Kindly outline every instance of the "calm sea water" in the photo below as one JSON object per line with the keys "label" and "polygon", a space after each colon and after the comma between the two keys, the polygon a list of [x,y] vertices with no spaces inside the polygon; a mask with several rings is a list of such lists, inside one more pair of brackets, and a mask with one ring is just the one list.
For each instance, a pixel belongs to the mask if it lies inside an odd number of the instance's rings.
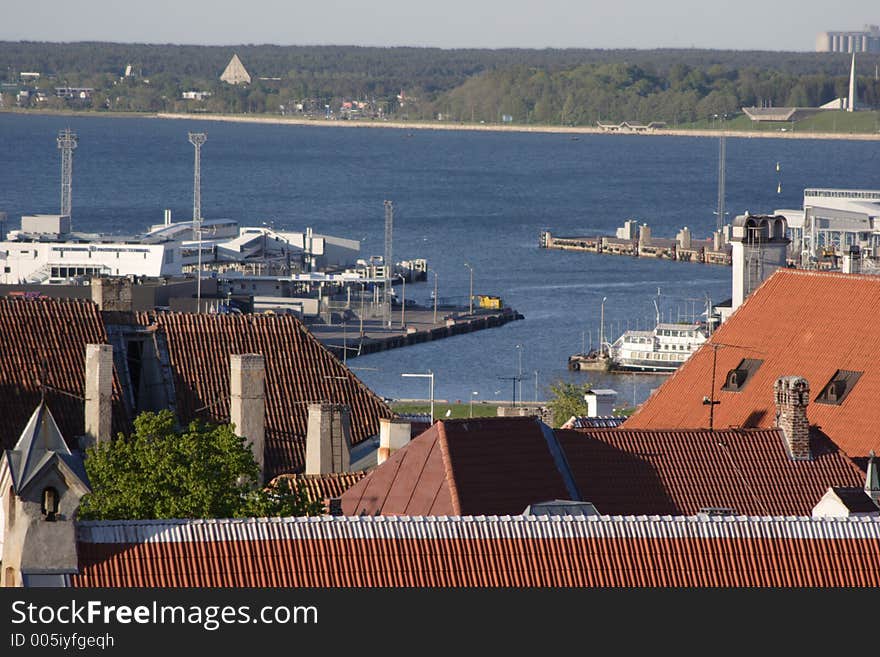
{"label": "calm sea water", "polygon": [[[192,215],[192,150],[187,131],[207,131],[202,160],[202,212],[208,218],[234,218],[245,224],[271,223],[280,228],[304,228],[362,240],[364,256],[383,253],[384,199],[395,201],[394,259],[426,257],[439,274],[439,296],[467,299],[469,262],[474,268],[475,293],[499,294],[527,318],[504,327],[358,358],[349,365],[380,395],[398,398],[428,397],[427,380],[401,378],[400,373],[434,371],[437,399],[496,400],[512,398],[511,376],[524,373],[518,398],[545,398],[547,386],[555,380],[586,381],[619,390],[624,402],[641,402],[664,377],[571,373],[565,368],[568,355],[581,350],[582,340],[596,342],[603,296],[608,332],[615,336],[627,327],[653,325],[653,297],[660,287],[664,316],[676,320],[700,312],[705,295],[717,302],[730,297],[730,268],[541,250],[537,247],[539,230],[547,228],[558,234],[608,234],[629,217],[651,224],[654,235],[670,237],[685,224],[699,237],[709,236],[715,225],[718,141],[705,138],[583,135],[348,129],[126,118],[24,116],[0,114],[0,145],[4,162],[0,179],[0,208],[16,226],[21,213],[58,212],[60,165],[55,139],[58,130],[70,126],[80,137],[74,160],[73,214],[76,230],[131,233],[161,222],[164,207],[181,219]],[[874,142],[730,138],[727,144],[727,206],[732,214],[800,207],[805,186],[880,188],[880,145]],[[407,297],[428,301],[434,281],[407,287]]]}

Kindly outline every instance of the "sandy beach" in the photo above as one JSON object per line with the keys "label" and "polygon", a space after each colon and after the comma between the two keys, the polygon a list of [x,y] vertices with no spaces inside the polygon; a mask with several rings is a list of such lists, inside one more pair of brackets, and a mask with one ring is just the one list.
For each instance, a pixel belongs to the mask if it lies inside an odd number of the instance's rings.
{"label": "sandy beach", "polygon": [[440,130],[530,133],[590,134],[653,136],[717,137],[722,135],[733,138],[807,139],[880,141],[880,134],[860,133],[847,133],[759,131],[732,131],[666,128],[644,133],[622,132],[609,133],[597,127],[573,126],[475,124],[445,122],[366,120],[333,120],[272,116],[201,114],[158,113],[151,116],[161,119],[211,121],[280,125],[296,125],[318,127],[334,127],[354,129],[385,128],[408,130]]}

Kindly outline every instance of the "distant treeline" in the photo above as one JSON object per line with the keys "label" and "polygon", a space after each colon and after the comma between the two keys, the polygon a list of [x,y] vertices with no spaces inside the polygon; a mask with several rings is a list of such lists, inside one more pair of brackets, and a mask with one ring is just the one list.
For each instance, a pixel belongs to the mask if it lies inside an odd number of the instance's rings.
{"label": "distant treeline", "polygon": [[[490,50],[448,50],[425,48],[373,48],[338,46],[203,46],[91,43],[0,42],[0,69],[4,106],[34,106],[36,96],[48,107],[81,106],[114,111],[202,111],[237,113],[322,112],[328,105],[335,113],[345,100],[364,100],[362,116],[383,115],[396,118],[499,122],[588,125],[600,120],[666,121],[674,125],[702,121],[716,114],[735,114],[743,105],[816,106],[847,94],[850,56],[836,53],[784,53],[767,51],[518,49]],[[866,105],[880,106],[880,85],[875,76],[879,55],[858,55],[859,96]],[[237,53],[253,79],[251,85],[229,86],[218,80],[232,54]],[[53,97],[57,86],[94,88],[87,101]],[[17,95],[16,84],[42,91],[24,102]],[[210,92],[202,99],[182,99],[185,91]],[[40,72],[38,80],[21,79],[21,72]],[[123,77],[128,65],[134,75]]]}

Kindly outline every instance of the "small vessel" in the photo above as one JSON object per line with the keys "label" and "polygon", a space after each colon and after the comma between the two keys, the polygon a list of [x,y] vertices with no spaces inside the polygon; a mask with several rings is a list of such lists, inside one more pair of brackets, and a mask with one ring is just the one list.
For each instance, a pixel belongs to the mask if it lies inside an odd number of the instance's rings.
{"label": "small vessel", "polygon": [[601,350],[593,349],[588,352],[575,354],[569,356],[568,363],[568,369],[572,371],[607,371],[611,369],[612,364],[612,360],[606,349]]}
{"label": "small vessel", "polygon": [[709,337],[709,330],[703,322],[690,324],[668,323],[658,323],[652,331],[627,330],[612,345],[613,362],[611,369],[615,371],[654,372],[672,372],[682,365]]}

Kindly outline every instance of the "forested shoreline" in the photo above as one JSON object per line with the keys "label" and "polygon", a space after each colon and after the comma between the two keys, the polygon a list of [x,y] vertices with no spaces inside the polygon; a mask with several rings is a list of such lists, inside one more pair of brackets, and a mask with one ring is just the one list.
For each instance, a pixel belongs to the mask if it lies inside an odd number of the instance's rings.
{"label": "forested shoreline", "polygon": [[[670,126],[694,124],[717,115],[735,116],[743,106],[817,106],[847,94],[851,56],[845,54],[754,51],[522,49],[488,50],[447,50],[427,48],[375,48],[340,46],[278,46],[266,45],[206,46],[94,43],[0,42],[0,90],[4,108],[73,109],[119,112],[199,112],[229,114],[310,115],[343,119],[380,118],[411,120],[588,126],[600,121],[666,121]],[[858,55],[858,90],[863,106],[880,107],[879,55]],[[218,79],[234,53],[238,55],[251,76],[251,84],[229,85]]]}

